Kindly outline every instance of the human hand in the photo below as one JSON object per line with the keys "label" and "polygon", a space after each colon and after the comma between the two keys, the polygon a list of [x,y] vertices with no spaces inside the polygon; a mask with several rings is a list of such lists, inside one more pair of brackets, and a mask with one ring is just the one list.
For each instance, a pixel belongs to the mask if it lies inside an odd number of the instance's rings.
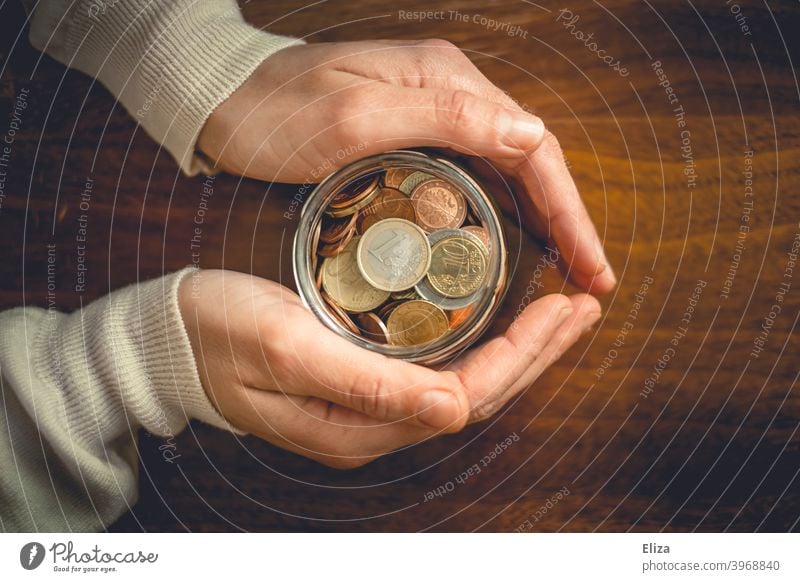
{"label": "human hand", "polygon": [[292,291],[274,282],[230,271],[202,270],[183,280],[179,292],[180,309],[205,391],[220,413],[234,426],[280,446],[333,467],[354,468],[396,449],[445,433],[459,431],[466,423],[485,419],[531,383],[581,335],[601,314],[596,300],[588,295],[547,295],[529,305],[503,335],[469,351],[438,371],[364,350],[329,330],[309,311]]}
{"label": "human hand", "polygon": [[489,159],[500,170],[519,182],[526,195],[518,201],[526,227],[539,237],[555,241],[570,277],[580,288],[595,293],[609,292],[616,282],[598,236],[566,166],[559,143],[538,118],[523,111],[510,97],[490,82],[457,47],[443,40],[418,41],[372,41],[310,44],[285,48],[266,59],[248,80],[210,116],[199,137],[197,146],[223,170],[264,180],[300,183],[319,181],[330,172],[358,158],[388,150],[418,146],[444,147]]}

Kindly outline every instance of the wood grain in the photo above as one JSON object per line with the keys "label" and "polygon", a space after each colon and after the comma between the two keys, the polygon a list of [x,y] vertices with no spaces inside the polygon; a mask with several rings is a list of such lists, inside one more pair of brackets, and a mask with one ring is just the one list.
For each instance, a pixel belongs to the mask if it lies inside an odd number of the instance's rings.
{"label": "wood grain", "polygon": [[[536,531],[797,530],[800,513],[800,472],[797,321],[800,302],[800,269],[785,278],[792,241],[800,234],[800,125],[796,71],[800,9],[796,3],[739,2],[751,34],[744,36],[726,3],[642,2],[631,0],[577,1],[570,4],[577,25],[630,71],[626,78],[609,68],[557,20],[563,5],[547,2],[402,2],[389,5],[372,0],[356,3],[248,2],[243,9],[248,20],[278,33],[305,36],[312,42],[381,38],[445,38],[458,44],[492,81],[540,116],[561,141],[572,172],[603,238],[621,284],[605,298],[602,322],[528,390],[488,423],[398,452],[353,472],[333,471],[249,437],[239,439],[196,423],[176,439],[179,463],[163,463],[155,437],[141,435],[141,501],[111,529],[118,531],[469,531],[512,531],[520,527]],[[25,17],[7,2],[2,9],[4,55],[10,55],[0,83],[4,133],[15,96],[24,88],[31,93],[14,146],[0,210],[0,306],[46,305],[48,242],[57,246],[57,306],[67,311],[124,285],[190,264],[189,241],[204,178],[185,178],[102,87],[38,54],[16,35]],[[292,285],[288,257],[295,224],[281,216],[297,187],[218,176],[202,237],[201,265],[256,273]],[[659,60],[684,110],[697,172],[696,186],[688,188],[681,154],[681,129],[651,64]],[[90,248],[85,292],[75,293],[79,202],[88,176],[94,181],[87,228]],[[647,398],[640,395],[671,342],[698,281],[706,282],[687,332]],[[729,296],[723,297],[724,278],[733,265],[746,200],[743,174],[747,150],[753,150],[753,209]],[[524,294],[541,250],[526,239],[508,302],[512,309]],[[750,355],[782,282],[791,282],[761,355]],[[453,480],[514,433],[520,440],[461,485]],[[457,10],[463,19],[411,21],[400,17],[399,10]],[[517,25],[526,35],[509,36],[481,25],[481,18]],[[629,316],[644,278],[653,279],[634,321]],[[569,289],[555,270],[546,271],[546,290]],[[453,482],[453,491],[424,503],[425,492]],[[550,508],[547,501],[562,489],[570,493]],[[626,320],[634,324],[619,342]]]}

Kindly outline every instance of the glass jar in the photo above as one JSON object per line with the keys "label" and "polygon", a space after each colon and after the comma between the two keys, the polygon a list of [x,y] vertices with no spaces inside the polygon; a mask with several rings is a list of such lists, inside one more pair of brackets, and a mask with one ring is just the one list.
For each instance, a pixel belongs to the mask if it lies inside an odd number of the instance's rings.
{"label": "glass jar", "polygon": [[[454,162],[438,155],[412,150],[399,150],[363,158],[331,174],[312,191],[302,209],[293,247],[293,265],[298,292],[303,302],[328,328],[359,346],[385,355],[423,364],[435,364],[455,356],[475,341],[491,322],[504,296],[507,286],[507,245],[500,216],[492,198],[472,176]],[[422,172],[430,190],[435,180],[442,180],[462,194],[466,204],[466,219],[485,230],[467,230],[467,234],[459,227],[444,232],[424,220],[414,219],[418,224],[409,226],[404,218],[393,218],[410,239],[427,236],[429,248],[434,248],[434,263],[440,266],[443,249],[436,247],[436,242],[443,238],[457,236],[457,240],[474,250],[477,238],[486,252],[475,253],[476,270],[486,268],[481,280],[468,296],[444,297],[431,288],[427,274],[409,290],[394,289],[387,279],[380,279],[383,289],[361,296],[362,306],[338,305],[324,289],[324,261],[331,260],[345,249],[353,256],[360,248],[356,242],[376,232],[376,225],[369,222],[370,204],[374,204],[376,193],[369,188],[385,188],[381,181],[391,177],[408,176],[414,172]],[[443,310],[447,318],[447,331],[429,342],[411,345],[392,341],[392,333],[384,337],[392,311],[404,301],[419,301],[403,310],[422,307],[435,311],[436,325],[441,326],[439,310],[426,304],[431,302]],[[409,191],[417,179],[416,174],[404,189],[410,200],[419,190]],[[414,201],[418,217],[425,208],[418,196]],[[357,221],[359,237],[354,230],[341,237],[341,229],[354,229]],[[340,235],[332,244],[320,243],[321,230],[326,241]],[[361,273],[368,276],[362,265],[359,261]],[[380,328],[371,332],[368,328],[374,325]],[[384,237],[390,246],[391,238]],[[319,257],[319,251],[328,258]],[[333,265],[326,267],[332,273]]]}

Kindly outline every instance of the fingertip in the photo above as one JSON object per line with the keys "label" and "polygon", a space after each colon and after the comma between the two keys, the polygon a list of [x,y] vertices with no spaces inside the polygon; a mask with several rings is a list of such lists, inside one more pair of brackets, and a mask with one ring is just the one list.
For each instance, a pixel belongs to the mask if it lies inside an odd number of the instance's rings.
{"label": "fingertip", "polygon": [[548,311],[552,313],[558,313],[557,317],[564,319],[575,309],[569,296],[559,293],[551,293],[544,296],[539,300]]}
{"label": "fingertip", "polygon": [[466,422],[466,408],[459,393],[450,389],[436,388],[422,393],[418,398],[417,403],[416,417],[425,427],[441,430],[456,431],[463,427]]}
{"label": "fingertip", "polygon": [[592,274],[587,274],[573,269],[569,274],[569,279],[581,289],[593,295],[604,295],[613,291],[617,284],[616,276],[610,271],[605,270]]}
{"label": "fingertip", "polygon": [[598,300],[593,295],[586,293],[579,293],[569,297],[571,303],[576,311],[586,313],[595,311],[599,312],[602,308]]}

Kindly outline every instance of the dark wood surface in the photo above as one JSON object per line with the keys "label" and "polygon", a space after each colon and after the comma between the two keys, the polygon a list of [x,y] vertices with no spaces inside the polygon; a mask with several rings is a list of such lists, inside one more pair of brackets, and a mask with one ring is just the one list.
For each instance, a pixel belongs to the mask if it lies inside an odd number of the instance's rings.
{"label": "dark wood surface", "polygon": [[[630,73],[621,77],[557,20],[562,5],[546,2],[342,3],[248,2],[246,18],[279,33],[309,36],[309,41],[442,37],[459,44],[492,81],[537,113],[559,137],[574,176],[603,237],[621,285],[603,300],[603,321],[525,393],[490,421],[384,458],[353,472],[336,472],[249,437],[242,439],[196,424],[177,438],[178,463],[163,463],[157,438],[141,435],[141,500],[112,530],[513,531],[624,531],[685,530],[782,531],[799,528],[800,507],[798,425],[800,414],[797,319],[800,302],[800,264],[786,271],[793,239],[800,235],[800,100],[794,63],[799,62],[800,7],[795,3],[739,2],[750,33],[741,30],[731,7],[724,2],[578,1],[568,6],[579,18],[573,29],[589,34]],[[104,89],[36,52],[17,33],[25,17],[12,2],[0,8],[4,56],[11,54],[0,83],[3,114],[0,131],[5,134],[15,96],[25,88],[30,93],[13,146],[0,214],[0,306],[46,305],[47,243],[56,244],[57,306],[66,311],[129,283],[189,264],[191,225],[202,193],[202,178],[185,178]],[[201,265],[252,272],[291,284],[288,247],[295,224],[280,217],[296,188],[219,176],[202,235]],[[683,173],[681,130],[652,64],[659,60],[683,108],[697,175],[694,187]],[[89,245],[85,293],[75,293],[80,194],[88,176],[94,180],[87,229]],[[705,282],[691,322],[647,399],[640,394],[675,335],[698,280]],[[791,283],[758,358],[750,354],[783,282]],[[520,440],[462,484],[455,479],[514,433]],[[457,10],[468,19],[409,21],[398,17],[398,10]],[[515,269],[514,294],[523,294],[539,255],[531,251]],[[517,36],[490,31],[479,16],[520,26]],[[629,317],[644,278],[654,278],[634,322]],[[745,194],[745,152],[752,149],[753,197]],[[425,493],[450,483],[453,491],[424,503]],[[551,269],[546,274],[548,290],[562,289],[561,278]],[[727,298],[723,293],[730,269],[736,271]],[[633,323],[621,343],[616,340],[627,319]],[[736,238],[742,223],[751,226],[744,238]]]}

